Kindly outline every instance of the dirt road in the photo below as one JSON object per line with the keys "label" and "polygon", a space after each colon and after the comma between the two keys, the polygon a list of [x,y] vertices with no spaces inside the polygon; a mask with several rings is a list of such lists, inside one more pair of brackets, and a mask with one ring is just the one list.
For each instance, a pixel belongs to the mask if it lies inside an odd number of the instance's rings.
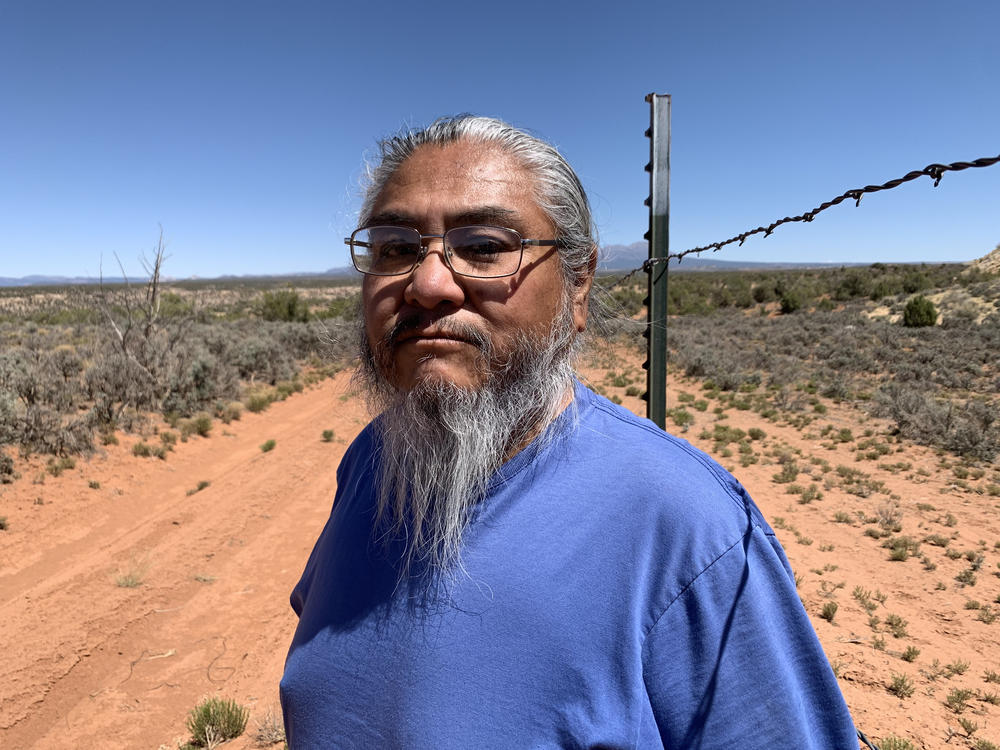
{"label": "dirt road", "polygon": [[[155,748],[185,734],[185,714],[203,697],[216,694],[235,697],[250,705],[257,719],[277,704],[277,680],[296,621],[286,601],[328,512],[335,488],[335,469],[347,445],[366,420],[360,400],[345,397],[349,377],[344,373],[259,414],[246,413],[228,426],[216,423],[210,436],[181,442],[165,461],[131,455],[136,436],[120,435],[120,444],[56,477],[42,473],[43,464],[32,464],[32,476],[44,475],[44,484],[34,484],[27,476],[3,490],[2,503],[10,527],[0,538],[0,640],[6,652],[0,666],[0,743],[5,748]],[[131,575],[140,583],[131,589],[117,584]],[[324,429],[336,431],[332,443],[320,439]],[[272,438],[276,448],[263,453],[259,445]],[[211,483],[201,491],[187,494],[204,481]]]}

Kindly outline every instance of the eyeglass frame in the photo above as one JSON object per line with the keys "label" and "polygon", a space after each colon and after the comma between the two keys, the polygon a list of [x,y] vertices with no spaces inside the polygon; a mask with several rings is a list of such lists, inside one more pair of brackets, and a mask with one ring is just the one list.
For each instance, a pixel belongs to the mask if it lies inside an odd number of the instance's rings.
{"label": "eyeglass frame", "polygon": [[[456,275],[466,278],[479,279],[489,279],[506,278],[515,274],[519,271],[523,262],[524,248],[528,246],[563,246],[563,242],[558,239],[545,240],[523,238],[518,231],[507,227],[492,225],[473,225],[453,227],[442,234],[424,235],[412,227],[391,224],[360,227],[352,232],[350,237],[344,238],[344,243],[350,246],[352,262],[356,270],[365,275],[383,277],[404,276],[413,272],[425,260],[429,253],[429,246],[423,241],[431,239],[442,239],[442,255],[448,268]],[[469,274],[458,271],[452,264],[450,248],[444,239],[450,232],[461,229],[477,229],[475,228],[497,229],[512,233],[520,241],[517,265],[512,271],[498,275],[482,276]],[[367,243],[354,242],[358,232],[380,228],[393,229],[401,229],[416,232],[421,250],[411,267],[404,271],[389,273],[376,273],[360,269],[354,251],[355,245],[363,246]]]}

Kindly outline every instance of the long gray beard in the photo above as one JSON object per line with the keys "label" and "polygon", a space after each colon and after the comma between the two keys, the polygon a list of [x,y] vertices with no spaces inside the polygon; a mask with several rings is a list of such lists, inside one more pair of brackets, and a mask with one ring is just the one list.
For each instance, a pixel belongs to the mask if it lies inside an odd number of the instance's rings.
{"label": "long gray beard", "polygon": [[[572,364],[577,338],[568,305],[546,340],[539,342],[522,335],[507,361],[497,362],[488,341],[478,335],[483,369],[489,373],[486,382],[478,389],[464,389],[447,382],[420,382],[408,391],[396,391],[385,376],[391,365],[391,346],[384,341],[372,352],[362,331],[362,363],[355,377],[366,390],[371,409],[383,412],[379,423],[382,448],[377,493],[377,528],[386,544],[403,542],[402,576],[416,567],[435,573],[461,571],[461,545],[463,534],[478,503],[485,497],[491,481],[506,460],[532,438],[544,444],[554,438],[554,432],[547,429],[557,416],[574,379]],[[463,330],[467,338],[476,332]]]}

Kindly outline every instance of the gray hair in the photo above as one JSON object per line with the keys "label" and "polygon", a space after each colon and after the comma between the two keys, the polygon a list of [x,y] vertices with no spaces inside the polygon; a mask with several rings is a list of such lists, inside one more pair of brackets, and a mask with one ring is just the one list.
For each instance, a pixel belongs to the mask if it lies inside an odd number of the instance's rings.
{"label": "gray hair", "polygon": [[377,198],[395,172],[415,150],[424,145],[442,146],[462,140],[491,145],[516,159],[534,177],[536,201],[556,228],[563,274],[567,282],[577,286],[590,276],[596,261],[597,239],[589,201],[578,177],[566,160],[552,145],[498,119],[467,114],[438,118],[426,128],[407,130],[379,142],[380,156],[377,163],[368,165],[366,184],[360,216],[361,225],[368,221]]}

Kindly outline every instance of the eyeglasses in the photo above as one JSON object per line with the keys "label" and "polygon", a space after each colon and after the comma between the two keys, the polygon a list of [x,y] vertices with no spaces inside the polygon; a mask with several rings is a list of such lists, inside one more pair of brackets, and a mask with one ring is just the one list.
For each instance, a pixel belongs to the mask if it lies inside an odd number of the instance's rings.
{"label": "eyeglasses", "polygon": [[518,232],[511,229],[489,226],[464,226],[452,228],[442,235],[422,235],[414,228],[395,226],[374,226],[355,230],[350,237],[344,240],[351,248],[352,261],[357,270],[367,275],[386,276],[405,275],[414,270],[426,257],[429,250],[425,240],[442,239],[444,261],[456,275],[477,278],[498,278],[513,275],[520,269],[524,246],[554,246],[560,244],[558,240],[523,239]]}

